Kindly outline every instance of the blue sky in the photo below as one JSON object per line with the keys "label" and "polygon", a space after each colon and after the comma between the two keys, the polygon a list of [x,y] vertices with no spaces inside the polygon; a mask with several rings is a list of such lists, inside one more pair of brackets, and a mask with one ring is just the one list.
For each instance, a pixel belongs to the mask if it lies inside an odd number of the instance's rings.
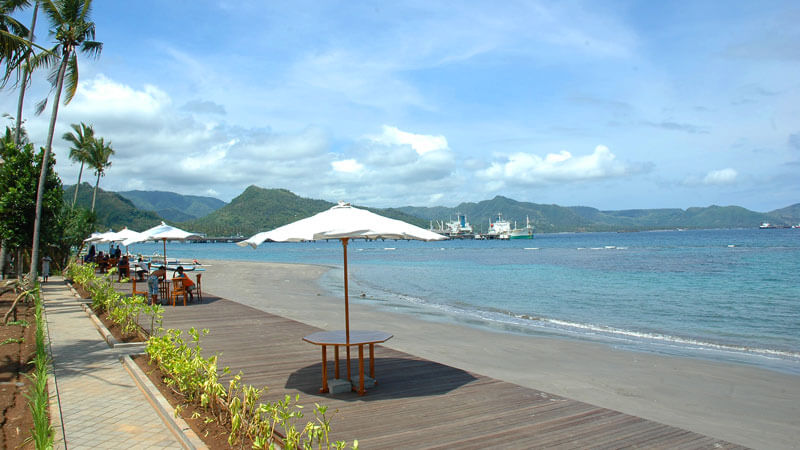
{"label": "blue sky", "polygon": [[[214,196],[229,201],[250,184],[288,189],[302,196],[374,206],[451,206],[501,195],[522,201],[614,209],[738,205],[762,212],[800,202],[800,13],[798,2],[706,1],[510,2],[215,2],[201,1],[95,1],[93,16],[104,48],[99,60],[81,59],[81,85],[73,102],[60,110],[55,144],[58,171],[67,185],[76,182],[78,167],[66,158],[68,145],[59,138],[71,123],[89,122],[117,151],[101,187],[111,190],[145,189]],[[45,141],[48,116],[33,116],[34,104],[48,93],[42,73],[32,87],[24,114],[31,139],[41,146]],[[0,99],[4,111],[15,112],[16,93],[8,89]],[[41,20],[36,33],[41,44],[50,42]]]}

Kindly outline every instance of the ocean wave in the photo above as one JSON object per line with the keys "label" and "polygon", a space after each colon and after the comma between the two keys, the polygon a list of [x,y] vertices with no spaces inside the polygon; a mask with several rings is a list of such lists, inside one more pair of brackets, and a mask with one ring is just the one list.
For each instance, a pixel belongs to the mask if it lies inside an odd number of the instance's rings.
{"label": "ocean wave", "polygon": [[435,316],[450,317],[453,321],[473,324],[483,322],[487,327],[493,324],[516,326],[520,332],[542,332],[555,333],[576,338],[583,338],[591,340],[621,341],[638,346],[658,344],[675,346],[679,349],[695,351],[712,351],[742,354],[800,362],[800,352],[710,342],[694,338],[676,336],[662,333],[630,330],[606,326],[568,321],[528,314],[515,313],[498,309],[477,309],[471,304],[435,303],[419,297],[397,293],[393,293],[380,289],[370,288],[371,293],[370,298],[382,301],[383,306],[395,306],[407,312],[408,306],[427,309],[425,316],[430,316],[430,310],[439,311]]}

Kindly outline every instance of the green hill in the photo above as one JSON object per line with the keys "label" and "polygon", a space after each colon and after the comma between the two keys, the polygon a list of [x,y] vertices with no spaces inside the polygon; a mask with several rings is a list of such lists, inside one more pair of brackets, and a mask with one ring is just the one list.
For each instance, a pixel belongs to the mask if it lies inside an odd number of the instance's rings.
{"label": "green hill", "polygon": [[[126,226],[131,229],[140,231],[159,224],[162,219],[154,212],[140,210],[129,200],[116,193],[105,191],[99,188],[97,194],[95,210],[97,217],[97,229],[103,231],[112,228],[116,231]],[[87,210],[91,208],[93,186],[87,183],[82,183],[78,193],[78,198],[76,206]],[[74,193],[75,185],[64,186],[64,198],[66,203],[71,205]]]}
{"label": "green hill", "polygon": [[[494,199],[473,203],[463,203],[454,208],[442,207],[407,207],[383,209],[360,207],[385,216],[406,221],[427,229],[430,222],[454,219],[458,213],[466,214],[476,232],[487,232],[490,219],[495,221],[499,212],[506,219],[523,227],[527,216],[534,224],[537,232],[626,231],[679,228],[755,228],[762,222],[769,222],[779,226],[786,226],[800,223],[800,203],[767,213],[760,213],[736,206],[722,206],[696,207],[685,209],[641,209],[605,211],[583,206],[567,207],[518,201],[497,195]],[[322,200],[303,198],[285,189],[267,189],[251,186],[228,204],[210,197],[184,196],[167,192],[127,191],[125,195],[137,197],[136,202],[116,193],[99,190],[97,200],[98,230],[125,226],[140,231],[157,224],[163,217],[184,229],[216,236],[241,235],[246,236],[272,229],[315,214],[331,207],[334,203]],[[85,182],[81,187],[78,205],[88,209],[91,203],[92,186]],[[186,208],[194,213],[214,208],[221,206],[201,218],[186,212]],[[136,203],[159,209],[163,215],[137,208]],[[74,186],[65,186],[65,199],[71,203]]]}
{"label": "green hill", "polygon": [[768,213],[771,218],[770,221],[780,225],[795,225],[800,224],[800,203],[799,203],[780,209],[772,211]]}
{"label": "green hill", "polygon": [[326,201],[302,198],[285,189],[265,189],[254,186],[250,186],[241,194],[235,198],[228,204],[204,217],[183,223],[186,228],[196,232],[200,232],[215,236],[240,234],[246,236],[277,227],[312,215],[331,207],[334,204]]}
{"label": "green hill", "polygon": [[[206,216],[195,220],[191,220],[182,224],[185,229],[217,236],[233,235],[237,234],[248,236],[258,232],[270,230],[297,220],[305,218],[330,208],[336,204],[328,201],[304,198],[284,189],[266,189],[255,186],[249,186],[245,191],[228,204]],[[389,209],[364,208],[381,215],[406,221],[422,226],[427,226],[427,222],[400,211]]]}
{"label": "green hill", "polygon": [[714,205],[702,208],[676,209],[645,209],[605,211],[583,206],[566,207],[517,201],[500,196],[493,199],[475,203],[463,203],[454,208],[435,207],[431,208],[411,207],[404,207],[399,210],[427,220],[447,220],[454,217],[459,213],[465,214],[476,231],[487,231],[489,220],[496,220],[498,213],[502,213],[503,218],[522,226],[528,216],[534,224],[537,232],[621,231],[678,228],[741,228],[756,227],[763,221],[771,221],[779,225],[788,225],[790,221],[785,219],[777,220],[773,216],[782,212],[788,218],[800,208],[789,207],[768,214],[755,212],[736,206],[723,207]]}
{"label": "green hill", "polygon": [[156,212],[160,216],[167,220],[175,222],[183,222],[202,217],[212,213],[227,204],[221,200],[211,197],[188,195],[182,195],[170,192],[133,190],[117,192],[122,196],[132,201],[137,208]]}

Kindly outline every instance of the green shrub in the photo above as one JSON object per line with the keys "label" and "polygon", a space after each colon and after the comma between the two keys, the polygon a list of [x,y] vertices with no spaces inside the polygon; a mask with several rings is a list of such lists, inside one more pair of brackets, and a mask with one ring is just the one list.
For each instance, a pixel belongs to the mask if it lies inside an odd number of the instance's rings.
{"label": "green shrub", "polygon": [[[215,420],[222,424],[230,424],[231,430],[228,440],[229,444],[242,446],[247,440],[252,441],[254,448],[272,448],[277,444],[287,449],[304,448],[345,448],[347,443],[339,441],[333,443],[329,442],[330,420],[326,416],[327,408],[315,403],[315,420],[307,422],[303,428],[298,430],[295,425],[295,421],[304,417],[298,395],[293,399],[288,395],[281,401],[261,403],[260,399],[266,389],[258,389],[241,383],[241,373],[234,376],[226,389],[219,381],[216,355],[206,358],[201,355],[200,337],[209,331],[190,328],[191,345],[182,339],[180,330],[170,329],[160,336],[151,336],[146,345],[146,352],[154,363],[167,375],[166,384],[183,395],[191,402],[198,402],[209,414],[208,420]],[[359,443],[355,440],[351,448],[357,449]],[[276,432],[282,433],[283,438],[278,441]],[[229,373],[227,366],[221,373]]]}

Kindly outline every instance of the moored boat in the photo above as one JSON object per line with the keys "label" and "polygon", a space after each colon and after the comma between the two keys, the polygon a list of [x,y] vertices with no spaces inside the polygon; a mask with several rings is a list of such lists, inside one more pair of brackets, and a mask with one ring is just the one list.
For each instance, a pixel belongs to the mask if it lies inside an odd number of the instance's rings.
{"label": "moored boat", "polygon": [[526,228],[516,228],[516,222],[514,229],[510,231],[510,239],[533,239],[534,232],[534,228],[530,221],[528,216],[526,216]]}
{"label": "moored boat", "polygon": [[510,222],[502,219],[502,214],[498,213],[498,219],[494,222],[490,222],[489,226],[489,230],[486,236],[489,239],[497,239],[506,240],[510,238],[511,227],[510,226]]}

